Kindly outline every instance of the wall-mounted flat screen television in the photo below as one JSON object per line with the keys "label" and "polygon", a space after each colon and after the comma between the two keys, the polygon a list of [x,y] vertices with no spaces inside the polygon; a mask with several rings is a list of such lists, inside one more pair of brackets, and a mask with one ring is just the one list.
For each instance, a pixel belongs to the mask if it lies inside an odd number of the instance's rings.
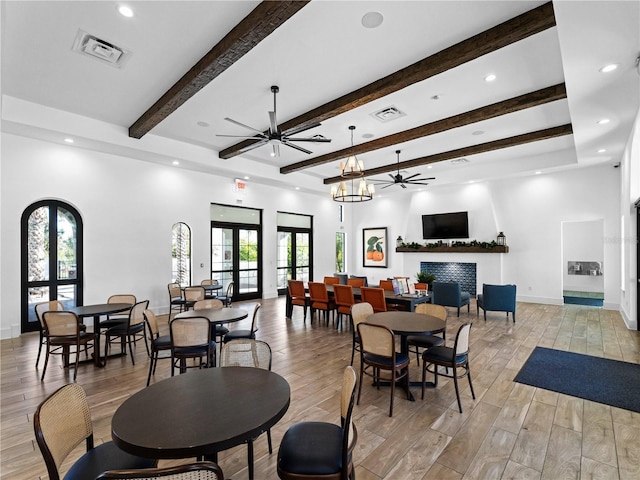
{"label": "wall-mounted flat screen television", "polygon": [[423,239],[464,239],[469,238],[468,212],[458,212],[437,214],[423,215],[422,217]]}

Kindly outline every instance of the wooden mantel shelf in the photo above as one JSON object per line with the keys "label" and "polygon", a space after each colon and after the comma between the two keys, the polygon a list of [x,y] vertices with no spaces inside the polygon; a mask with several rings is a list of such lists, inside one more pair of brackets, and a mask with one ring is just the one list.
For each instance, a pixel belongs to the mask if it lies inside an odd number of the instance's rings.
{"label": "wooden mantel shelf", "polygon": [[447,246],[427,247],[423,246],[418,248],[400,247],[396,247],[396,252],[401,253],[509,253],[509,246],[495,246],[490,249],[474,246]]}

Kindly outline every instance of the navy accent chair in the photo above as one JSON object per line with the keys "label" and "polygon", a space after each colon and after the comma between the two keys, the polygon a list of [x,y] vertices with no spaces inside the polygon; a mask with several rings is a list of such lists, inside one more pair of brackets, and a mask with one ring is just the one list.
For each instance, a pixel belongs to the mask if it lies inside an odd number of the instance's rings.
{"label": "navy accent chair", "polygon": [[484,318],[486,322],[486,311],[497,311],[506,312],[507,320],[510,311],[512,314],[513,321],[515,324],[516,298],[516,285],[511,284],[507,285],[499,285],[483,284],[483,293],[478,295],[477,300],[477,315],[479,315],[479,309],[483,308]]}
{"label": "navy accent chair", "polygon": [[432,303],[445,306],[457,307],[457,315],[460,316],[460,308],[466,304],[469,312],[470,310],[470,293],[462,291],[459,282],[434,282],[432,284]]}

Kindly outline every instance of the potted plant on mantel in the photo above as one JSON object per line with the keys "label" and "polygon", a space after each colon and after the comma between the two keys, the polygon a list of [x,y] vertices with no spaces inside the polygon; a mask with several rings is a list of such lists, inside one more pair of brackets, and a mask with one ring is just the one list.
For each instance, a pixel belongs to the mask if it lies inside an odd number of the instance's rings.
{"label": "potted plant on mantel", "polygon": [[432,287],[432,282],[435,281],[435,275],[432,273],[427,272],[423,271],[421,271],[416,274],[416,276],[418,283],[426,283],[428,286],[428,290],[431,291]]}

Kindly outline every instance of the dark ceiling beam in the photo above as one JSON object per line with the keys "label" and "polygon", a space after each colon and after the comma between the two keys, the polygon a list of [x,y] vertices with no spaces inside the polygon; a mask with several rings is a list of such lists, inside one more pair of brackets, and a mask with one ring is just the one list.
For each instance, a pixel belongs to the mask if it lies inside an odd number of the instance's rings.
{"label": "dark ceiling beam", "polygon": [[360,155],[368,152],[414,140],[445,131],[507,114],[534,107],[566,98],[566,86],[562,83],[479,108],[407,130],[356,145],[340,150],[289,165],[280,168],[280,174],[286,174],[333,161],[353,155]]}
{"label": "dark ceiling beam", "polygon": [[263,1],[237,25],[216,45],[203,57],[135,122],[129,128],[129,136],[135,138],[142,137],[214,79],[230,67],[264,39],[306,5],[311,0],[295,0],[293,1]]}
{"label": "dark ceiling beam", "polygon": [[[402,169],[414,168],[420,166],[478,154],[500,149],[512,147],[538,141],[569,135],[573,133],[571,124],[563,125],[546,129],[475,145],[414,159],[408,160],[390,165],[369,169],[364,172],[364,176],[370,176],[385,173]],[[337,183],[345,179],[340,176],[333,177],[324,179],[324,184],[328,184]]]}
{"label": "dark ceiling beam", "polygon": [[[323,121],[393,93],[413,84],[427,79],[533,35],[556,25],[552,3],[549,2],[467,39],[419,61],[407,67],[303,114],[280,125],[282,131],[301,126],[306,126]],[[218,157],[226,159],[239,155],[248,150],[257,141],[245,140],[221,151]]]}

